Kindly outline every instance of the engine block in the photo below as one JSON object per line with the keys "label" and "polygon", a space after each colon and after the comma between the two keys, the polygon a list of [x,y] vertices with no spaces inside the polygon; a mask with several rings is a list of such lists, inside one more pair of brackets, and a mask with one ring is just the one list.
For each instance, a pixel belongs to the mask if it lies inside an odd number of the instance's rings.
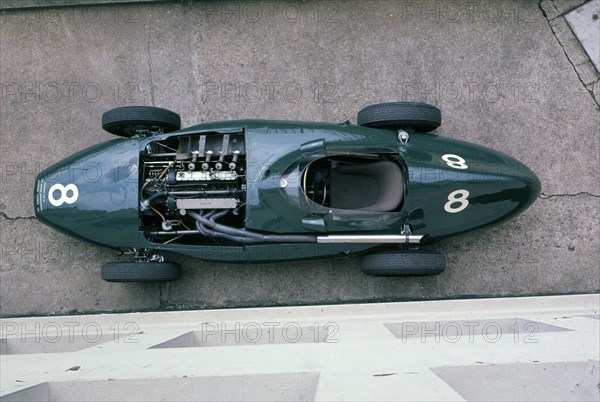
{"label": "engine block", "polygon": [[244,132],[223,134],[215,132],[170,138],[160,141],[149,142],[141,154],[140,162],[141,166],[140,173],[141,230],[148,232],[157,230],[178,232],[182,229],[192,230],[196,222],[187,215],[187,211],[206,213],[224,211],[220,218],[237,227],[243,227],[246,192],[246,153]]}

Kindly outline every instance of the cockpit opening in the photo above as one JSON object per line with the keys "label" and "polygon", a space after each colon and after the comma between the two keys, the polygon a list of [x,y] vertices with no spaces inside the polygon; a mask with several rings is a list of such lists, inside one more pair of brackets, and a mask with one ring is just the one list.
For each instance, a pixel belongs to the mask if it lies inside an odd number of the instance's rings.
{"label": "cockpit opening", "polygon": [[401,208],[404,195],[404,177],[403,170],[397,161],[380,158],[341,157],[329,157],[316,160],[308,164],[305,168],[302,175],[302,189],[307,199],[321,206],[337,209],[382,212],[396,211]]}

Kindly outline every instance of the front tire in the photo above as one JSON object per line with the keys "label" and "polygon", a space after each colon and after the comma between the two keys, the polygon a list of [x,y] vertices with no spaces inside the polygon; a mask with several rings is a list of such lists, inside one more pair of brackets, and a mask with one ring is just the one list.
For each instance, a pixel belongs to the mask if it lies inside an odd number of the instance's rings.
{"label": "front tire", "polygon": [[445,270],[446,264],[444,256],[436,251],[430,250],[391,250],[372,253],[362,258],[361,265],[362,272],[371,276],[427,276],[440,274]]}
{"label": "front tire", "polygon": [[150,133],[162,131],[164,133],[180,130],[181,126],[181,121],[180,116],[176,113],[166,109],[156,107],[144,106],[126,106],[112,109],[104,113],[102,117],[102,125],[103,129],[112,134],[125,137],[131,137],[143,133]]}
{"label": "front tire", "polygon": [[106,281],[111,282],[159,282],[172,281],[178,279],[181,274],[181,266],[173,262],[112,262],[103,265],[101,268],[101,278]]}
{"label": "front tire", "polygon": [[358,125],[374,128],[380,128],[393,130],[406,129],[411,129],[423,132],[429,132],[438,128],[441,124],[441,110],[432,105],[424,103],[406,102],[391,102],[371,105],[366,107],[359,111],[357,118]]}

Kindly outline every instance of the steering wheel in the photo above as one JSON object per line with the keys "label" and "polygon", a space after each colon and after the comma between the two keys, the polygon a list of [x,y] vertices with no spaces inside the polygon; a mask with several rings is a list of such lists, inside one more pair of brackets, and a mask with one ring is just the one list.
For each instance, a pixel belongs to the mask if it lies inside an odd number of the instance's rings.
{"label": "steering wheel", "polygon": [[312,201],[322,206],[326,203],[328,192],[327,174],[326,170],[319,166],[316,166],[313,170],[310,165],[305,172],[303,183],[303,189],[307,197]]}

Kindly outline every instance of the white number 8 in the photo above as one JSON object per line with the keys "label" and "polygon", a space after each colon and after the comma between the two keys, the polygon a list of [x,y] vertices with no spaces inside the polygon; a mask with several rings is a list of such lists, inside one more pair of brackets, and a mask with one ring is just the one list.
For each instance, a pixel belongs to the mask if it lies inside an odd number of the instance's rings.
{"label": "white number 8", "polygon": [[[63,203],[72,204],[78,199],[78,189],[76,185],[71,183],[65,186],[61,184],[55,184],[50,187],[48,194],[48,200],[52,205],[57,207],[62,205]],[[61,194],[59,198],[54,198],[54,192],[58,190]],[[69,190],[72,194],[68,196]]]}
{"label": "white number 8", "polygon": [[[457,213],[463,211],[469,204],[468,198],[470,194],[468,190],[460,189],[462,190],[457,190],[449,194],[448,198],[448,202],[444,206],[445,211],[449,213]],[[457,207],[453,207],[454,204],[461,204]]]}
{"label": "white number 8", "polygon": [[466,165],[466,161],[461,157],[457,155],[453,154],[446,154],[442,156],[442,160],[446,162],[448,166],[457,169],[467,169],[469,165]]}

